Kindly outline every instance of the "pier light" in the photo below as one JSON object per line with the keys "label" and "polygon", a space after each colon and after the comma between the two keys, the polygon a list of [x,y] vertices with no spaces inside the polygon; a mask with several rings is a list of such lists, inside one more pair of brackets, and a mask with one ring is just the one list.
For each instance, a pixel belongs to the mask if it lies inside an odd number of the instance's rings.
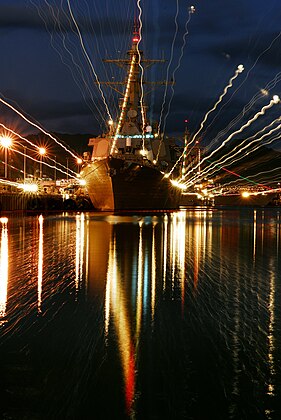
{"label": "pier light", "polygon": [[18,187],[21,188],[24,192],[29,193],[33,193],[38,191],[38,185],[36,184],[32,184],[26,183],[28,184],[23,184]]}
{"label": "pier light", "polygon": [[0,137],[0,142],[2,147],[4,148],[5,152],[5,178],[7,178],[8,170],[8,149],[11,147],[12,143],[12,138],[4,135]]}
{"label": "pier light", "polygon": [[243,191],[241,195],[242,195],[243,198],[248,198],[250,195],[251,194],[247,191]]}
{"label": "pier light", "polygon": [[39,150],[40,158],[40,174],[39,176],[41,180],[43,175],[42,168],[43,157],[46,153],[46,149],[43,147],[39,147],[38,152]]}
{"label": "pier light", "polygon": [[79,174],[81,165],[83,162],[83,160],[79,157],[77,157],[76,161],[77,165],[77,171]]}

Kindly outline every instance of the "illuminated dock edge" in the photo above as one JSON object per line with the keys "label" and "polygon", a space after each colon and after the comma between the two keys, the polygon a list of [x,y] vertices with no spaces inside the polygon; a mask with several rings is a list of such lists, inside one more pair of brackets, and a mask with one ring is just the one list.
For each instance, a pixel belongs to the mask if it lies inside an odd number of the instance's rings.
{"label": "illuminated dock edge", "polygon": [[91,202],[87,196],[70,197],[66,199],[62,196],[58,194],[22,194],[12,192],[0,193],[0,210],[1,214],[6,212],[25,211],[72,211],[85,211],[94,209]]}

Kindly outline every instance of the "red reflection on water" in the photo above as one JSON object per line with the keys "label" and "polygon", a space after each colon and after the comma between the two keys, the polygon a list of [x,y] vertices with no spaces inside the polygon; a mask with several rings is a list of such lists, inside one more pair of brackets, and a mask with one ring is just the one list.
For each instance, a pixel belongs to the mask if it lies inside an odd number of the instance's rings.
{"label": "red reflection on water", "polygon": [[130,414],[131,413],[132,405],[134,397],[135,389],[135,350],[133,345],[131,343],[130,350],[130,354],[128,362],[127,373],[125,385],[125,389],[126,407],[127,413]]}

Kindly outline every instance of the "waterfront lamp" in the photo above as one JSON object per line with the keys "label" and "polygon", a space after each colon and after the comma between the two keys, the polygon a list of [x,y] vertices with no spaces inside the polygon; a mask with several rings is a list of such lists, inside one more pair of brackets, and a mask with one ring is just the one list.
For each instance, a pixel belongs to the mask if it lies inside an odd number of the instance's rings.
{"label": "waterfront lamp", "polygon": [[42,167],[43,157],[46,153],[46,149],[43,147],[39,147],[38,152],[39,150],[40,158],[40,179],[42,179]]}
{"label": "waterfront lamp", "polygon": [[1,136],[0,139],[0,143],[3,148],[4,148],[5,152],[5,178],[7,178],[8,170],[8,161],[7,163],[8,157],[8,150],[11,146],[12,145],[12,141],[11,137],[7,136]]}

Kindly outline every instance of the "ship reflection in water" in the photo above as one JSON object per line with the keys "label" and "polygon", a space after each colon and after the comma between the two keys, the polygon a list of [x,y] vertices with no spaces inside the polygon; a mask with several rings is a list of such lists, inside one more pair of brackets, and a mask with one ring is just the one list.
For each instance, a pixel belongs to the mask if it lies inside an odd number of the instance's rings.
{"label": "ship reflection in water", "polygon": [[255,210],[251,209],[220,211],[210,209],[166,213],[127,215],[90,213],[53,216],[1,218],[0,283],[0,325],[1,418],[18,419],[201,419],[280,419],[281,381],[281,304],[280,214],[278,210]]}

